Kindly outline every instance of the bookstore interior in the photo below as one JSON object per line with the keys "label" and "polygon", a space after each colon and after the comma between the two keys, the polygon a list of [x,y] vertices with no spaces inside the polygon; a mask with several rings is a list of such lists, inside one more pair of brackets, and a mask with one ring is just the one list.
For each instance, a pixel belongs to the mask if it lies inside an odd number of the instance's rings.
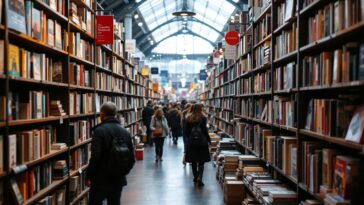
{"label": "bookstore interior", "polygon": [[0,205],[87,205],[89,192],[85,177],[90,157],[93,127],[100,123],[100,105],[110,100],[117,105],[119,122],[130,132],[137,152],[143,151],[143,136],[142,110],[149,100],[165,103],[185,99],[203,104],[211,139],[210,151],[216,175],[216,179],[221,185],[225,205],[321,205],[364,205],[364,160],[364,0],[130,0],[0,0]]}

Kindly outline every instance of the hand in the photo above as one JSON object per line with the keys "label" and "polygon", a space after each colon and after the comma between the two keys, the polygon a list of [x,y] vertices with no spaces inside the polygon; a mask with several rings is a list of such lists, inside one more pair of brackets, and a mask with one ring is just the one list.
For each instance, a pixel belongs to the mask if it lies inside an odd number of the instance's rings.
{"label": "hand", "polygon": [[86,181],[86,186],[89,187],[90,187],[91,183],[91,182],[88,178]]}

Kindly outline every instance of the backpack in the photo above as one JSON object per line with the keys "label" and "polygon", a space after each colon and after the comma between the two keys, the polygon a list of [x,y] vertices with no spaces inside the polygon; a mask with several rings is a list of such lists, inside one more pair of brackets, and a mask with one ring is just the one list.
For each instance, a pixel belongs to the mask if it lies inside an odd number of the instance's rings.
{"label": "backpack", "polygon": [[200,147],[207,146],[207,140],[202,131],[201,126],[201,122],[199,123],[194,125],[191,130],[190,137],[190,143],[191,147]]}
{"label": "backpack", "polygon": [[110,175],[114,177],[122,176],[126,175],[130,172],[134,160],[131,155],[128,146],[125,142],[124,137],[113,137],[113,138],[110,151],[109,160],[109,165]]}

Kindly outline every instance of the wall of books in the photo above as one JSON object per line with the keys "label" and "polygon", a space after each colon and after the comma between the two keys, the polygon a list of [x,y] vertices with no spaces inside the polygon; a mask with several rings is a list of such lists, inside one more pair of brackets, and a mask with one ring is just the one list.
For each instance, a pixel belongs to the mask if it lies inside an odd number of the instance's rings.
{"label": "wall of books", "polygon": [[358,180],[363,178],[362,167],[358,166],[363,158],[364,103],[363,99],[364,79],[364,2],[359,0],[301,0],[249,0],[249,9],[241,13],[240,26],[241,37],[237,49],[237,60],[227,60],[222,57],[213,63],[211,56],[209,64],[214,64],[207,81],[207,88],[201,95],[201,100],[205,105],[213,126],[235,140],[243,152],[251,155],[252,160],[262,168],[243,169],[251,164],[248,159],[242,159],[237,174],[242,174],[248,195],[242,204],[351,204],[363,203],[350,196],[356,193]]}
{"label": "wall of books", "polygon": [[141,110],[150,94],[151,86],[148,79],[143,77],[133,66],[132,61],[124,52],[123,24],[114,22],[114,45],[95,46],[95,17],[101,8],[94,0],[51,0],[47,1],[35,0],[5,0],[0,2],[0,131],[0,204],[88,204],[88,189],[85,185],[85,175],[90,155],[91,127],[100,122],[98,118],[101,103],[111,100],[117,104],[120,118],[124,126],[134,135],[138,132],[141,118]]}

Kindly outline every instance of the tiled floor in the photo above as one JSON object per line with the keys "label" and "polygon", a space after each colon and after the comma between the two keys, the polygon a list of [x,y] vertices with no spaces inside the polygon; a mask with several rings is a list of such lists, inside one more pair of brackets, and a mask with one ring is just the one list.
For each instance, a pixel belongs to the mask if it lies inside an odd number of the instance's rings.
{"label": "tiled floor", "polygon": [[173,145],[170,139],[166,139],[164,146],[164,152],[163,161],[160,163],[155,163],[154,146],[153,148],[147,147],[144,152],[144,160],[136,162],[135,166],[132,171],[128,176],[128,185],[123,189],[122,196],[122,205],[223,205],[223,197],[222,190],[215,178],[215,169],[212,164],[212,162],[205,164],[205,169],[203,181],[206,185],[202,188],[195,187],[192,181],[192,174],[190,165],[183,167],[182,161],[183,149],[183,143],[181,137],[177,146]]}

